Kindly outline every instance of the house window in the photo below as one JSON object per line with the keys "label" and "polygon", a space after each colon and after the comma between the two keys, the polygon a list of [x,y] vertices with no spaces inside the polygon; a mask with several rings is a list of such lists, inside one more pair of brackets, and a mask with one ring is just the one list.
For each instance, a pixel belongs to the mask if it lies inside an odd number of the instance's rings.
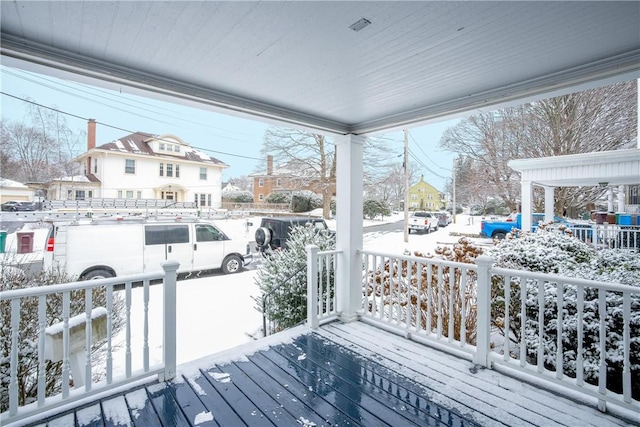
{"label": "house window", "polygon": [[85,200],[85,191],[83,190],[75,190],[75,200]]}
{"label": "house window", "polygon": [[133,198],[133,191],[131,190],[127,190],[126,193],[126,198]]}
{"label": "house window", "polygon": [[159,165],[159,176],[164,176],[164,165],[165,164],[161,163]]}
{"label": "house window", "polygon": [[125,173],[128,174],[135,174],[135,160],[131,159],[125,159]]}
{"label": "house window", "polygon": [[201,167],[200,170],[200,180],[207,180],[207,168],[203,167]]}
{"label": "house window", "polygon": [[141,191],[137,191],[136,194],[136,198],[141,199],[142,197],[142,193]]}
{"label": "house window", "polygon": [[179,165],[175,165],[175,177],[178,178],[180,177],[180,170]]}
{"label": "house window", "polygon": [[200,194],[200,201],[199,206],[207,206],[206,203],[206,194]]}
{"label": "house window", "polygon": [[180,152],[180,147],[179,145],[175,145],[174,148],[174,152]]}
{"label": "house window", "polygon": [[208,206],[212,206],[212,195],[210,194],[208,194]]}
{"label": "house window", "polygon": [[264,180],[265,179],[261,178],[260,177],[258,185],[259,187],[263,187],[264,185]]}
{"label": "house window", "polygon": [[118,190],[117,193],[117,198],[122,198],[122,190]]}
{"label": "house window", "polygon": [[98,169],[98,159],[93,159],[94,163],[94,168],[93,172],[94,174],[97,173]]}
{"label": "house window", "polygon": [[173,177],[173,165],[171,164],[167,164],[166,167],[166,176],[169,177]]}
{"label": "house window", "polygon": [[417,200],[417,196],[416,194],[412,194],[411,197],[412,200]]}
{"label": "house window", "polygon": [[159,143],[159,149],[160,151],[164,151],[165,149],[165,144],[163,143]]}
{"label": "house window", "polygon": [[277,178],[276,181],[276,186],[279,187],[281,186],[281,178]]}
{"label": "house window", "polygon": [[263,201],[264,199],[264,194],[260,193],[258,197],[259,202],[260,201]]}

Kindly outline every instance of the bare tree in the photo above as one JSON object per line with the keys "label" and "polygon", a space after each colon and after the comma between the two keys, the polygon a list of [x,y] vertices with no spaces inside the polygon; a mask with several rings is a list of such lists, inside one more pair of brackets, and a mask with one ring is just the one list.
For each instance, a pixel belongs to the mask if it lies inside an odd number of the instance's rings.
{"label": "bare tree", "polygon": [[[512,209],[517,207],[517,201],[520,195],[519,175],[506,165],[508,161],[514,159],[552,156],[610,150],[631,146],[637,134],[637,85],[635,80],[605,87],[526,104],[493,112],[471,116],[445,132],[439,143],[442,147],[465,156],[473,161],[473,171],[487,189]],[[562,188],[556,191],[555,211],[560,214],[566,206],[583,207],[598,197],[603,189],[595,188]],[[541,200],[534,194],[534,205],[539,207]]]}
{"label": "bare tree", "polygon": [[322,194],[323,204],[323,217],[330,218],[330,205],[336,181],[336,156],[335,145],[323,135],[285,128],[272,127],[266,130],[261,154],[270,154],[274,156],[274,162],[294,164],[296,177],[301,180],[304,186],[317,193]]}
{"label": "bare tree", "polygon": [[77,165],[71,161],[77,153],[85,133],[72,131],[68,126],[62,115],[56,111],[36,106],[32,106],[25,122],[2,121],[0,127],[0,144],[2,148],[1,167],[2,176],[24,182],[42,182],[54,177],[64,174],[69,175],[77,172]]}

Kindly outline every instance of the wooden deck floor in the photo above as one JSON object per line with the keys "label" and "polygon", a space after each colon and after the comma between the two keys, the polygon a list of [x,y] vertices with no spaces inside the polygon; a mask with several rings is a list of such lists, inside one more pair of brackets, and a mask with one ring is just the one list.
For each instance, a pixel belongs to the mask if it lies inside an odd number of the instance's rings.
{"label": "wooden deck floor", "polygon": [[277,335],[268,338],[270,344],[262,347],[250,345],[197,361],[197,366],[179,367],[179,377],[169,383],[152,383],[58,415],[35,424],[41,426],[303,426],[597,426],[629,425],[625,421],[536,388],[489,370],[472,373],[470,363],[359,322],[344,324],[334,322],[313,333],[302,327],[284,334],[278,343]]}

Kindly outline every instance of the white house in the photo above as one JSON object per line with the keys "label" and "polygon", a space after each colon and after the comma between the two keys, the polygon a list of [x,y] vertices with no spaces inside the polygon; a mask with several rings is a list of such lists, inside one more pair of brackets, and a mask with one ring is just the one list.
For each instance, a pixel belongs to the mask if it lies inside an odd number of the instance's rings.
{"label": "white house", "polygon": [[91,198],[164,199],[179,202],[196,202],[199,207],[219,208],[221,203],[222,170],[229,166],[222,162],[192,147],[176,136],[170,135],[160,136],[139,132],[125,136],[117,140],[95,147],[95,120],[90,119],[88,125],[87,151],[74,160],[84,165],[85,176],[65,178],[53,181],[47,190],[50,199],[81,200]]}

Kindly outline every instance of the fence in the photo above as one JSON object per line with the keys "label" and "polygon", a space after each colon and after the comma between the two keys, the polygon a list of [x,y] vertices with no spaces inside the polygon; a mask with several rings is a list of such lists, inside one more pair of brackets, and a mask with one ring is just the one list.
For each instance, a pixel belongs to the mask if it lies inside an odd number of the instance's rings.
{"label": "fence", "polygon": [[492,267],[493,260],[485,255],[476,258],[476,264],[459,263],[430,258],[360,251],[363,270],[363,300],[361,320],[470,360],[476,364],[537,381],[550,382],[597,398],[601,409],[609,402],[636,411],[640,410],[640,351],[638,339],[640,335],[640,287],[615,284]]}
{"label": "fence", "polygon": [[562,230],[569,230],[569,232],[580,240],[588,244],[598,248],[630,249],[640,251],[640,226],[611,224],[589,224],[579,225],[573,224],[566,227],[562,226]]}
{"label": "fence", "polygon": [[[162,380],[174,378],[176,369],[176,272],[179,264],[170,260],[163,265],[164,273],[142,274],[118,278],[103,279],[33,287],[0,292],[2,311],[9,319],[5,326],[9,333],[2,336],[3,348],[9,349],[9,354],[3,355],[9,362],[1,364],[2,378],[9,378],[8,385],[3,382],[2,387],[8,389],[8,393],[3,393],[0,423],[8,423],[36,415],[44,411],[126,384],[156,375]],[[163,322],[149,322],[150,286],[153,280],[163,287],[161,309]],[[160,361],[153,364],[150,355],[150,330],[159,333],[163,353]],[[117,344],[112,339],[117,329],[120,324],[125,333],[123,360],[113,360]],[[132,288],[138,285],[142,286],[142,305],[134,307],[132,303]],[[132,320],[133,307],[141,319],[141,325]],[[95,307],[94,300],[104,302],[105,307]],[[142,335],[135,343],[131,334]],[[35,393],[25,394],[25,389],[31,389]],[[60,322],[47,327],[50,322],[56,320]],[[134,360],[133,354],[141,356]]]}

